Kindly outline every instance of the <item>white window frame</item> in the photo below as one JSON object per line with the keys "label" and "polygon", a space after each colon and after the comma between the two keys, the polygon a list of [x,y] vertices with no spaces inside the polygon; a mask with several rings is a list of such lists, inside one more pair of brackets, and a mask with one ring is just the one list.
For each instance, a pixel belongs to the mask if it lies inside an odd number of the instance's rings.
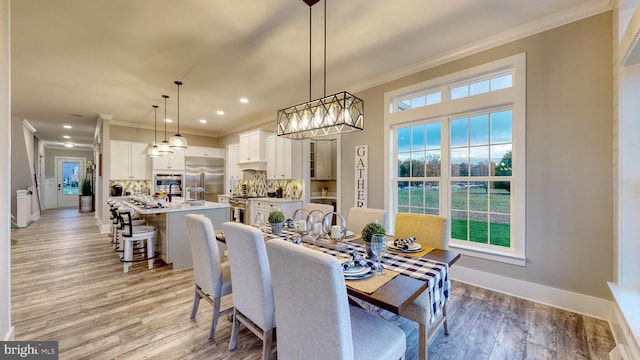
{"label": "white window frame", "polygon": [[[475,244],[468,241],[460,241],[449,239],[449,247],[465,255],[522,266],[526,266],[526,162],[526,53],[521,53],[516,55],[385,93],[384,100],[387,105],[384,117],[384,148],[386,156],[384,160],[385,180],[384,189],[385,207],[389,213],[387,226],[390,231],[394,226],[397,198],[397,191],[393,186],[396,173],[394,157],[397,151],[395,141],[395,126],[409,126],[412,122],[446,119],[462,114],[509,106],[512,110],[512,151],[513,157],[511,201],[512,216],[511,221],[511,247],[505,250]],[[453,100],[449,100],[449,87],[481,78],[490,74],[513,71],[513,87]],[[442,88],[442,103],[393,113],[395,101],[405,98],[411,94],[435,91]],[[440,215],[449,216],[449,195],[450,169],[443,167],[441,171],[440,200]],[[448,121],[442,121],[442,164],[449,164],[449,132]]]}

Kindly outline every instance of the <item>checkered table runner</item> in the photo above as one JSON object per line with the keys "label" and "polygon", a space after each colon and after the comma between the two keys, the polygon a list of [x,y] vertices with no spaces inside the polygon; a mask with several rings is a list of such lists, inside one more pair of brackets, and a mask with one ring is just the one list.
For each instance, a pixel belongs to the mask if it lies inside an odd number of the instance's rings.
{"label": "checkered table runner", "polygon": [[[451,285],[448,272],[448,264],[424,258],[415,258],[394,253],[386,253],[382,259],[382,263],[386,269],[392,270],[398,272],[403,275],[426,281],[428,285],[427,289],[431,304],[430,313],[431,317],[430,321],[434,321],[436,316],[442,308],[450,295]],[[345,250],[337,250],[325,247],[320,244],[317,246],[324,252],[335,256],[350,257],[350,251],[355,250],[366,255],[366,250],[364,246],[356,243],[346,242],[348,246]],[[273,235],[269,227],[261,227],[266,239],[282,238],[286,240],[291,240],[291,238],[301,236],[297,233],[285,228],[280,235]]]}

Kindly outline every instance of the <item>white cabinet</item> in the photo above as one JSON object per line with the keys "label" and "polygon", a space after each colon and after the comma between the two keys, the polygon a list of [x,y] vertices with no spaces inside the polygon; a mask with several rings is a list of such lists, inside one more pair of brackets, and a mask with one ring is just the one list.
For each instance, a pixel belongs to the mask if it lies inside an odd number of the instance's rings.
{"label": "white cabinet", "polygon": [[149,158],[147,156],[147,143],[135,143],[115,140],[111,140],[110,144],[111,148],[111,155],[110,180],[150,180]]}
{"label": "white cabinet", "polygon": [[241,168],[249,169],[250,168],[257,170],[266,170],[266,136],[270,134],[263,130],[258,129],[253,131],[239,134],[238,163]]}
{"label": "white cabinet", "polygon": [[302,141],[294,141],[290,139],[273,135],[268,135],[266,139],[267,167],[267,179],[289,179],[302,178]]}
{"label": "white cabinet", "polygon": [[174,150],[173,153],[166,154],[160,157],[153,158],[152,162],[154,171],[162,170],[183,171],[185,170],[185,150]]}
{"label": "white cabinet", "polygon": [[272,200],[258,199],[251,199],[249,202],[249,220],[252,225],[256,223],[256,218],[258,214],[262,214],[264,223],[268,223],[268,217],[270,212],[276,210],[282,211],[286,219],[292,218],[294,211],[303,207],[303,200],[288,200],[276,199]]}
{"label": "white cabinet", "polygon": [[196,146],[189,146],[185,151],[185,156],[207,157],[218,158],[225,158],[225,150],[221,148],[206,147]]}
{"label": "white cabinet", "polygon": [[240,168],[238,166],[238,152],[239,144],[231,144],[227,146],[226,167],[226,173],[229,180],[236,180],[241,179],[242,175]]}
{"label": "white cabinet", "polygon": [[336,162],[335,155],[335,150],[332,151],[332,143],[335,141],[327,140],[316,140],[311,143],[315,143],[315,146],[312,145],[313,152],[311,161],[313,165],[313,170],[311,177],[318,180],[330,180],[335,179],[334,163]]}

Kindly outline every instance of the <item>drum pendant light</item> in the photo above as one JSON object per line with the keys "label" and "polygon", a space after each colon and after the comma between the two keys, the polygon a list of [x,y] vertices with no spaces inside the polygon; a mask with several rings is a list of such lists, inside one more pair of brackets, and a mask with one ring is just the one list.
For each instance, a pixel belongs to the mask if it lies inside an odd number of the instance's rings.
{"label": "drum pendant light", "polygon": [[167,95],[161,95],[164,99],[164,127],[165,125],[164,134],[164,138],[163,142],[159,145],[159,153],[163,155],[166,154],[173,153],[173,151],[169,143],[166,138],[166,126],[167,122],[166,111],[166,105],[167,99],[170,97]]}
{"label": "drum pendant light", "polygon": [[159,153],[159,148],[157,144],[157,110],[158,106],[157,105],[153,105],[154,111],[154,141],[152,145],[150,147],[147,154],[150,157],[159,157],[163,155]]}
{"label": "drum pendant light", "polygon": [[180,86],[183,83],[179,81],[173,81],[177,86],[177,133],[170,138],[170,147],[177,150],[182,149],[187,149],[187,139],[181,135],[179,127],[180,123],[180,118],[179,120],[180,115],[179,92]]}

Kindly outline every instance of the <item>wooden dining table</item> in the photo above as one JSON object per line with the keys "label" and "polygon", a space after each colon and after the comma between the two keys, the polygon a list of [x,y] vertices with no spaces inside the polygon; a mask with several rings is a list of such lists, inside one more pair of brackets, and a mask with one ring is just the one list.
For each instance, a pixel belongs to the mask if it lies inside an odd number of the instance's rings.
{"label": "wooden dining table", "polygon": [[[351,287],[347,286],[347,293],[356,298],[374,305],[396,314],[399,314],[420,295],[428,288],[428,282],[401,274],[399,274],[371,293],[360,291]],[[452,250],[433,249],[422,257],[436,262],[445,263],[450,267],[460,258],[460,254]],[[290,235],[285,233],[280,236],[269,234],[262,228],[266,241],[275,237],[287,239]],[[363,241],[357,235],[348,241],[355,243],[363,244]],[[226,240],[223,233],[216,233],[217,241],[226,242]]]}

